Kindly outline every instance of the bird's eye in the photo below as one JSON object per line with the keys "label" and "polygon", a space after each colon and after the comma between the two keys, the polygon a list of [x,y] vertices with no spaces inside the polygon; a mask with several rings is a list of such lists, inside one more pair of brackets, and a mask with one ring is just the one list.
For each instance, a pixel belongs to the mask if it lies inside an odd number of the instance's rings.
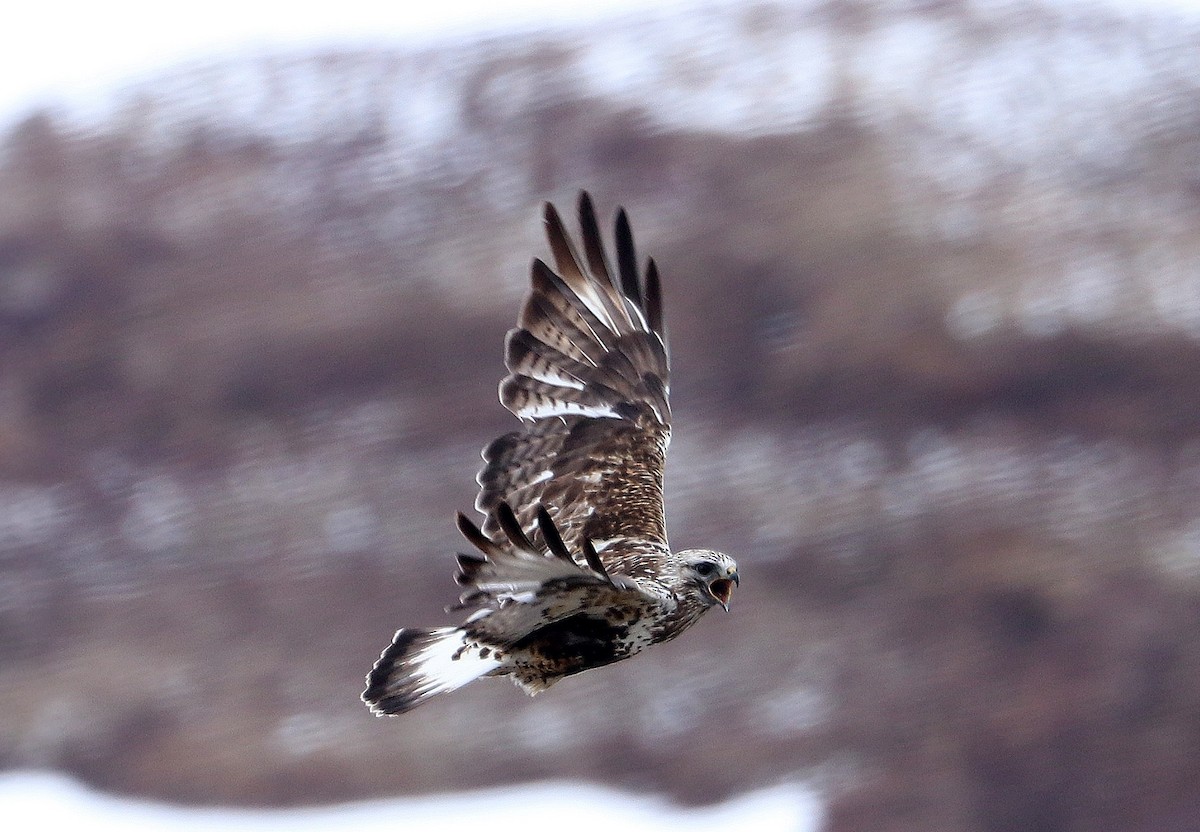
{"label": "bird's eye", "polygon": [[712,574],[715,568],[713,564],[709,562],[699,562],[695,568],[696,572],[701,576],[707,576]]}

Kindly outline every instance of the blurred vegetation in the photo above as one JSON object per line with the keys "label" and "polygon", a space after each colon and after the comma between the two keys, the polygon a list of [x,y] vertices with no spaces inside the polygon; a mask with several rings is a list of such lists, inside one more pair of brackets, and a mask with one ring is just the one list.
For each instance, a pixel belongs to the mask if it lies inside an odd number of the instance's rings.
{"label": "blurred vegetation", "polygon": [[[8,129],[0,172],[0,672],[0,762],[61,768],[113,789],[195,802],[302,803],[540,778],[585,777],[701,802],[792,777],[823,789],[832,830],[1185,830],[1200,809],[1200,210],[1196,26],[1166,17],[1120,18],[1081,8],[832,2],[803,9],[769,6],[603,28],[590,39],[499,40],[430,54],[338,53],[192,66],[132,88],[103,116],[39,112]],[[447,621],[455,512],[472,504],[479,447],[513,423],[495,400],[503,333],[513,322],[530,257],[546,255],[536,220],[540,200],[570,201],[579,187],[630,211],[640,248],[664,269],[677,427],[668,474],[668,510],[676,546],[705,543],[737,554],[746,578],[733,611],[637,661],[573,679],[533,702],[507,686],[483,684],[432,706],[417,720],[375,721],[357,699],[362,677],[396,626]]]}

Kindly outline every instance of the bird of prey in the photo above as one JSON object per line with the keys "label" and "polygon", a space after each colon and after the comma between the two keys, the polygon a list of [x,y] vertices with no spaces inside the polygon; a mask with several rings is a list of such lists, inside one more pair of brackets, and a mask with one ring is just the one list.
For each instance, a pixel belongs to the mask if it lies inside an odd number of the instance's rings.
{"label": "bird of prey", "polygon": [[733,558],[709,549],[669,550],[664,520],[662,476],[670,435],[669,370],[660,281],[653,259],[640,271],[626,213],[618,209],[615,222],[616,269],[606,254],[590,196],[583,192],[579,199],[582,258],[553,205],[546,203],[543,216],[555,267],[533,260],[530,290],[504,346],[507,375],[498,388],[502,404],[522,421],[522,426],[485,447],[476,508],[486,516],[481,528],[460,512],[457,526],[476,551],[458,555],[455,581],[465,589],[453,609],[472,610],[459,627],[401,628],[370,672],[362,698],[376,715],[397,715],[483,676],[507,676],[532,696],[565,677],[631,657],[653,644],[675,638],[715,605],[727,609],[739,575]]}

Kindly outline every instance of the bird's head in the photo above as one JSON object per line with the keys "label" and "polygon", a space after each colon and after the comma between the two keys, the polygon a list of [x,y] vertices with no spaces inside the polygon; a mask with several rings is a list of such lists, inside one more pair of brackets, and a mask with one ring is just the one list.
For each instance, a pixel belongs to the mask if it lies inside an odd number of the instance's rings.
{"label": "bird's head", "polygon": [[738,568],[734,559],[723,553],[709,550],[697,549],[678,552],[681,563],[683,586],[698,596],[707,606],[719,605],[727,611],[734,587],[739,584]]}

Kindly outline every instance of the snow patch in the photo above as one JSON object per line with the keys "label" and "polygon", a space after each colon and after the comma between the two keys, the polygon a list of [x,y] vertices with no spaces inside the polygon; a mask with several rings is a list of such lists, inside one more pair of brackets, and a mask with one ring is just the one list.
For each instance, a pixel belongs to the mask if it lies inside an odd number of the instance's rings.
{"label": "snow patch", "polygon": [[720,832],[741,828],[770,832],[817,832],[823,817],[816,794],[799,784],[780,785],[740,797],[712,808],[682,809],[653,798],[635,797],[609,789],[562,782],[513,787],[446,796],[374,801],[325,808],[269,811],[222,808],[188,808],[123,799],[95,792],[61,775],[41,772],[17,772],[0,776],[0,811],[10,828],[66,828],[88,832],[156,832],[167,828],[176,832],[343,832],[393,832],[400,827],[409,832],[476,832],[480,829],[557,828],[569,817],[573,832],[620,829],[624,832]]}

